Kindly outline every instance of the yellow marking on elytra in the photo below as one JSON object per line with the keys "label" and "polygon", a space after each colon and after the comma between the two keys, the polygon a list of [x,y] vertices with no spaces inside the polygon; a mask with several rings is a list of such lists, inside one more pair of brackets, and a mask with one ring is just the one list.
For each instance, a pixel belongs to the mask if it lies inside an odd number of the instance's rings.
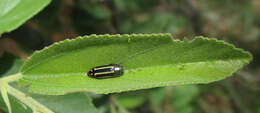
{"label": "yellow marking on elytra", "polygon": [[94,70],[104,69],[109,68],[113,68],[115,66],[110,66],[106,67],[94,68]]}
{"label": "yellow marking on elytra", "polygon": [[99,75],[104,74],[114,73],[114,71],[107,71],[109,72],[105,72],[95,73],[95,75]]}

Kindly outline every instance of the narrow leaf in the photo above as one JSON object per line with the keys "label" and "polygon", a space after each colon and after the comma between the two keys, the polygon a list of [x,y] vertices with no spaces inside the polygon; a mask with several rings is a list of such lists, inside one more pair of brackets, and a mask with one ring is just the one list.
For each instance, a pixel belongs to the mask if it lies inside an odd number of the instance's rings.
{"label": "narrow leaf", "polygon": [[[13,113],[32,113],[32,111],[29,107],[25,105],[14,97],[10,95],[8,95],[10,103],[12,110]],[[3,110],[4,113],[9,113],[6,105],[4,101],[3,100],[2,96],[0,94],[0,109]]]}
{"label": "narrow leaf", "polygon": [[6,87],[7,83],[2,81],[0,81],[0,90],[3,100],[7,107],[8,108],[8,112],[11,113],[12,113],[12,111],[10,103],[8,96]]}
{"label": "narrow leaf", "polygon": [[0,0],[0,35],[5,32],[9,32],[15,29],[25,22],[27,20],[33,16],[38,12],[44,8],[45,6],[49,4],[51,0]]}
{"label": "narrow leaf", "polygon": [[[26,61],[21,70],[23,77],[20,81],[20,85],[30,84],[29,91],[42,94],[57,95],[64,94],[69,92],[86,91],[102,94],[150,88],[157,87],[188,84],[208,83],[226,78],[234,72],[250,62],[252,58],[249,53],[235,47],[222,41],[201,37],[197,37],[190,42],[186,41],[176,41],[168,34],[134,34],[132,35],[95,35],[80,37],[76,39],[62,41],[35,53]],[[113,63],[123,65],[124,71],[123,76],[105,79],[97,79],[88,77],[87,73],[92,67],[103,65],[110,64]]]}

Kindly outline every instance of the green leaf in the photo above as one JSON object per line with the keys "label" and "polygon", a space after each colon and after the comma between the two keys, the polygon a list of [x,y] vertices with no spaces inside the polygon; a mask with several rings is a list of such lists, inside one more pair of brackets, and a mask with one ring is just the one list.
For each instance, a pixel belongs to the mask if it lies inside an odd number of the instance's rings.
{"label": "green leaf", "polygon": [[32,0],[1,0],[0,3],[0,35],[5,32],[9,32],[15,29],[25,22],[27,20],[33,16],[41,10],[50,3],[51,0],[38,0],[40,1]]}
{"label": "green leaf", "polygon": [[[244,65],[249,63],[252,57],[249,53],[235,47],[222,41],[201,37],[197,37],[190,42],[186,41],[179,41],[173,40],[170,34],[134,34],[132,35],[95,35],[80,37],[76,39],[62,41],[35,53],[25,62],[20,72],[24,76],[19,81],[21,85],[30,84],[29,91],[41,94],[58,95],[70,92],[86,91],[103,94],[158,87],[188,84],[208,83],[226,78],[239,69]],[[87,72],[93,67],[107,64],[114,63],[122,65],[125,70],[123,76],[105,79],[97,79],[88,77]]]}

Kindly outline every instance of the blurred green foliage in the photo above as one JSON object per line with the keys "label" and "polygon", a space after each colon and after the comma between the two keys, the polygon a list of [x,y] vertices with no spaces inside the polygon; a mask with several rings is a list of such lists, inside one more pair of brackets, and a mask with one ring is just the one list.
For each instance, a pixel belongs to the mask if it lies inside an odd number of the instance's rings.
{"label": "blurred green foliage", "polygon": [[9,53],[6,52],[1,55],[3,56],[0,56],[0,65],[2,65],[0,68],[0,76],[3,76],[4,72],[5,74],[6,72],[7,71],[11,68],[14,61],[16,57],[13,55]]}
{"label": "blurred green foliage", "polygon": [[189,40],[196,35],[200,35],[218,38],[234,44],[238,47],[248,50],[253,54],[254,58],[253,62],[247,67],[233,74],[237,75],[225,80],[206,85],[199,85],[175,87],[159,88],[144,90],[140,92],[132,92],[113,95],[92,95],[94,103],[101,113],[107,113],[115,111],[127,113],[127,112],[136,113],[260,113],[260,75],[260,4],[259,0],[166,0],[53,0],[50,5],[15,31],[2,35],[16,41],[23,50],[28,54],[36,49],[40,49],[54,42],[66,39],[89,34],[102,34],[106,33],[110,34],[123,33],[152,33],[167,32],[172,33],[175,39],[185,39]]}

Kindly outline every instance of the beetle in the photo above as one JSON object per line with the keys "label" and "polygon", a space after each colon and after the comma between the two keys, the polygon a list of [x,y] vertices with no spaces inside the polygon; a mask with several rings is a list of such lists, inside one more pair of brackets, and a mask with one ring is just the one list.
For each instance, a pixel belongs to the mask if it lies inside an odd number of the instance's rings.
{"label": "beetle", "polygon": [[88,75],[89,77],[98,78],[104,78],[115,77],[120,76],[122,75],[124,70],[123,71],[123,67],[118,64],[107,64],[109,65],[104,65],[95,67],[93,68],[89,71],[88,70]]}

